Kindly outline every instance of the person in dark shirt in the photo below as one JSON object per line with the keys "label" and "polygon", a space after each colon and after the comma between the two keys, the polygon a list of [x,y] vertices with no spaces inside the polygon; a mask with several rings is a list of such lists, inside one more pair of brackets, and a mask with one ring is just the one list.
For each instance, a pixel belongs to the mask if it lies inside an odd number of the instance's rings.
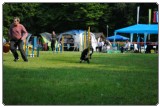
{"label": "person in dark shirt", "polygon": [[56,38],[56,34],[55,31],[52,31],[51,40],[51,48],[53,52],[55,49]]}

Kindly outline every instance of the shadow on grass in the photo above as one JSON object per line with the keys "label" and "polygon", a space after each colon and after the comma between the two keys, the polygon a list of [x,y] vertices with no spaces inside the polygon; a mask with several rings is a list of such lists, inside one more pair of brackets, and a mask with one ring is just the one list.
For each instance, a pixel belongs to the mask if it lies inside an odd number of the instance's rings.
{"label": "shadow on grass", "polygon": [[[57,67],[43,67],[43,66],[35,68],[29,67],[31,68],[16,68],[5,65],[3,67],[3,103],[6,105],[156,105],[158,102],[158,81],[157,72],[140,72],[132,70],[133,71],[128,72],[118,69],[111,69],[109,70],[105,69],[105,65],[101,65],[101,69],[97,67],[93,67],[87,68],[87,66],[81,67],[87,64],[84,64],[79,67],[78,66],[72,67],[74,66],[68,67],[64,66],[56,68]],[[60,61],[64,62],[67,60],[62,60]],[[69,63],[73,63],[73,60],[69,62]]]}

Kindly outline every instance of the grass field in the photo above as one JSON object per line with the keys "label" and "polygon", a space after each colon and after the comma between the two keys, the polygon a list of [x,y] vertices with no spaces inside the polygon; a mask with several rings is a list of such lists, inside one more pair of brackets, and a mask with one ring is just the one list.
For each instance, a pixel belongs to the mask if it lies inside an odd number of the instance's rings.
{"label": "grass field", "polygon": [[158,54],[144,54],[132,53],[120,54],[122,53],[114,54],[98,53],[94,53],[90,64],[84,63],[79,63],[80,52],[67,52],[59,54],[54,53],[50,52],[40,52],[40,56],[38,59],[37,57],[33,58],[29,57],[29,62],[23,62],[22,58],[18,62],[14,62],[12,54],[3,54],[3,103],[6,105],[154,105],[158,104]]}

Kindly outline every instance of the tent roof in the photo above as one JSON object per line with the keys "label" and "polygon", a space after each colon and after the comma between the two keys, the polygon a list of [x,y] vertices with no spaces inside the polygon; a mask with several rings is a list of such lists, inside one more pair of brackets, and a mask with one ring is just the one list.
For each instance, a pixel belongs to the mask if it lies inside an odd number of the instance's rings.
{"label": "tent roof", "polygon": [[47,32],[43,32],[45,33],[40,33],[40,34],[42,37],[43,38],[47,39],[49,42],[51,39],[51,34]]}
{"label": "tent roof", "polygon": [[83,31],[85,30],[72,30],[68,31],[60,34],[69,34],[74,35],[78,35],[85,32]]}
{"label": "tent roof", "polygon": [[121,29],[115,30],[115,33],[134,33],[145,34],[143,33],[152,34],[158,34],[158,24],[138,24],[134,25],[127,27]]}
{"label": "tent roof", "polygon": [[113,35],[115,36],[111,36],[107,38],[105,38],[111,41],[115,40],[113,39],[121,41],[125,40],[129,40],[129,38],[119,35]]}
{"label": "tent roof", "polygon": [[42,37],[43,43],[48,43],[48,46],[50,46],[51,42],[51,34],[47,32],[43,32],[45,33],[40,33],[41,37]]}
{"label": "tent roof", "polygon": [[40,33],[40,35],[46,37],[44,36],[51,37],[51,34],[47,32],[42,32],[44,33]]}

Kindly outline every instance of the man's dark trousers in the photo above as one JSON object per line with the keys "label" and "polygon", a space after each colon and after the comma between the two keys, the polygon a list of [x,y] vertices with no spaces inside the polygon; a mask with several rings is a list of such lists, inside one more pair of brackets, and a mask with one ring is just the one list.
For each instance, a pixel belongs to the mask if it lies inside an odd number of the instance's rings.
{"label": "man's dark trousers", "polygon": [[18,57],[17,48],[17,46],[19,50],[24,61],[28,61],[27,57],[24,50],[23,49],[23,41],[21,40],[11,40],[10,43],[10,49],[13,54],[14,58],[17,59],[18,59],[19,55]]}

